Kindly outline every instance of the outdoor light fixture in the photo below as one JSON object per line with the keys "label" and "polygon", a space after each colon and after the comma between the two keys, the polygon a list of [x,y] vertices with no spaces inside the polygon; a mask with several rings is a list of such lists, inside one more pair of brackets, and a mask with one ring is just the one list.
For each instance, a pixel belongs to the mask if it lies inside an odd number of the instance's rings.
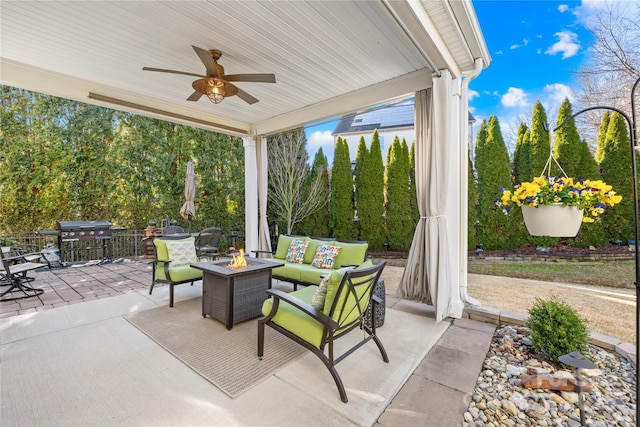
{"label": "outdoor light fixture", "polygon": [[[554,132],[560,129],[577,116],[588,111],[600,109],[613,111],[622,115],[626,121],[629,128],[629,134],[631,153],[631,168],[633,183],[634,226],[634,236],[633,245],[635,252],[635,279],[634,283],[636,291],[636,311],[635,315],[636,331],[636,357],[635,361],[636,393],[636,423],[640,418],[640,407],[638,400],[638,395],[640,391],[638,370],[639,360],[638,354],[640,350],[640,327],[639,323],[640,311],[640,269],[639,238],[639,222],[638,189],[636,159],[636,151],[640,151],[640,147],[637,144],[637,119],[635,103],[635,92],[640,84],[640,78],[638,78],[633,85],[631,91],[631,118],[623,111],[617,108],[605,106],[595,106],[584,109],[574,114],[565,120],[552,130]],[[548,131],[548,127],[544,124],[545,131]]]}
{"label": "outdoor light fixture", "polygon": [[576,351],[559,357],[559,361],[569,366],[576,368],[576,385],[578,396],[578,402],[580,413],[580,421],[582,426],[585,426],[584,402],[583,397],[583,380],[581,374],[581,369],[596,369],[597,365],[588,359],[580,353]]}
{"label": "outdoor light fixture", "polygon": [[209,99],[215,104],[219,104],[224,98],[226,93],[225,88],[225,82],[218,78],[210,78],[206,80],[206,94]]}

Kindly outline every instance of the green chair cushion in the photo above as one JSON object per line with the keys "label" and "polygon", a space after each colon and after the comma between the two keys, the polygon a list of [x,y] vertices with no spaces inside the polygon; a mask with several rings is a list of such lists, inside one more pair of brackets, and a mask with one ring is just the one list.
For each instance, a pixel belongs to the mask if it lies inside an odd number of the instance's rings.
{"label": "green chair cushion", "polygon": [[334,241],[330,244],[341,248],[340,252],[335,260],[333,268],[335,269],[339,269],[346,265],[359,265],[364,262],[369,243],[346,243]]}
{"label": "green chair cushion", "polygon": [[292,240],[294,239],[293,237],[284,235],[279,235],[276,251],[274,258],[284,260]]}
{"label": "green chair cushion", "polygon": [[[345,273],[350,268],[344,268],[339,270],[334,271],[331,275],[328,283],[327,294],[325,300],[325,305],[323,311],[326,315],[329,315],[340,284]],[[368,260],[363,263],[359,265],[356,269],[365,269],[373,266],[373,262],[370,260]],[[334,319],[338,318],[340,313],[335,312],[333,317]],[[345,297],[344,292],[341,297]]]}
{"label": "green chair cushion", "polygon": [[[281,300],[277,312],[272,319],[272,322],[279,325],[314,346],[320,348],[322,338],[323,328],[321,324],[311,317],[297,308]],[[290,293],[289,295],[293,296],[309,304],[310,304],[313,296],[317,289],[317,286],[309,286],[302,289]],[[273,299],[270,298],[264,301],[262,308],[262,313],[265,317],[269,314],[273,305]]]}
{"label": "green chair cushion", "polygon": [[275,268],[271,271],[273,275],[289,279],[296,281],[300,281],[302,272],[310,268],[310,266],[303,264],[289,263],[285,263],[285,265],[280,267]]}
{"label": "green chair cushion", "polygon": [[329,276],[335,270],[330,270],[317,268],[312,266],[306,265],[305,269],[301,270],[300,275],[300,281],[317,285],[321,283],[323,276]]}
{"label": "green chair cushion", "polygon": [[[202,278],[202,271],[197,269],[192,268],[188,265],[180,265],[176,266],[170,266],[170,271],[171,281],[175,283],[180,282],[195,280]],[[156,279],[161,280],[170,280],[165,276],[164,267],[164,263],[158,263],[156,270]]]}

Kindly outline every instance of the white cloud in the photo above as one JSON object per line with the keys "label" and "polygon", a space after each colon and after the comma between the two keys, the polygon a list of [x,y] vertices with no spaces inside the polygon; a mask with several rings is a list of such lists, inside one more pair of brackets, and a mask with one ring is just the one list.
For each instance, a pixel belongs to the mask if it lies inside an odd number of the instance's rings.
{"label": "white cloud", "polygon": [[526,94],[523,89],[510,87],[507,93],[502,96],[501,101],[503,106],[508,107],[525,107],[529,105],[528,99]]}
{"label": "white cloud", "polygon": [[549,84],[545,86],[544,90],[549,96],[553,103],[557,105],[561,104],[567,97],[571,103],[575,102],[575,98],[572,90],[569,86],[559,83]]}
{"label": "white cloud", "polygon": [[576,55],[580,47],[580,43],[578,41],[578,35],[570,31],[562,31],[554,34],[559,40],[546,50],[545,54],[553,55],[557,53],[562,53],[562,60]]}
{"label": "white cloud", "polygon": [[496,52],[495,51],[496,55],[502,55],[503,54],[502,50],[500,50]]}
{"label": "white cloud", "polygon": [[468,100],[471,100],[480,96],[479,92],[470,89],[468,92]]}
{"label": "white cloud", "polygon": [[529,41],[528,39],[523,39],[523,40],[522,44],[514,44],[510,46],[511,51],[512,50],[517,49],[521,47],[523,47],[527,45]]}
{"label": "white cloud", "polygon": [[563,13],[569,10],[569,6],[566,4],[560,4],[558,7],[558,11],[562,13]]}
{"label": "white cloud", "polygon": [[334,139],[332,133],[328,129],[324,131],[316,131],[309,135],[307,142],[310,147],[315,147],[334,146]]}

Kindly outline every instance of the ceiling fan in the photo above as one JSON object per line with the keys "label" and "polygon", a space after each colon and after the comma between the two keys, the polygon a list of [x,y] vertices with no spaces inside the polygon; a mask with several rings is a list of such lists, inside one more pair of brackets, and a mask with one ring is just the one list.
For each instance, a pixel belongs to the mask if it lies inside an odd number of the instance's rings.
{"label": "ceiling fan", "polygon": [[187,98],[188,101],[198,101],[202,95],[206,95],[213,103],[217,104],[221,102],[224,98],[236,95],[249,104],[254,104],[260,100],[240,89],[231,82],[245,82],[276,83],[275,74],[233,74],[225,75],[223,66],[217,62],[222,55],[221,51],[213,49],[207,50],[195,46],[191,46],[195,51],[205,66],[207,75],[203,75],[187,72],[147,67],[143,67],[143,70],[195,76],[196,77],[201,77],[193,82],[192,86],[195,91],[192,95]]}

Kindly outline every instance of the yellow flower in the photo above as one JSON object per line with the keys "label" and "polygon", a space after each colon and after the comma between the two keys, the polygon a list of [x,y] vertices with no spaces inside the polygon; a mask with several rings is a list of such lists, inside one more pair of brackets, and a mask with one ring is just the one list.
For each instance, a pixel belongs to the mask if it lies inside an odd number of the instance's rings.
{"label": "yellow flower", "polygon": [[583,216],[582,221],[584,223],[593,223],[595,220],[592,218],[587,216]]}

